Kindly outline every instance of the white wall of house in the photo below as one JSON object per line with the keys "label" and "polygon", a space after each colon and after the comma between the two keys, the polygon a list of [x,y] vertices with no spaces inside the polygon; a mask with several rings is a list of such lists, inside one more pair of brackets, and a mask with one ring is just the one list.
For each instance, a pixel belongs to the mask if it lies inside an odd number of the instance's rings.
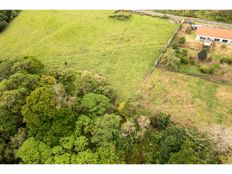
{"label": "white wall of house", "polygon": [[232,39],[219,38],[207,36],[201,35],[197,35],[196,38],[197,40],[204,41],[209,41],[218,42],[224,44],[231,44],[232,46]]}

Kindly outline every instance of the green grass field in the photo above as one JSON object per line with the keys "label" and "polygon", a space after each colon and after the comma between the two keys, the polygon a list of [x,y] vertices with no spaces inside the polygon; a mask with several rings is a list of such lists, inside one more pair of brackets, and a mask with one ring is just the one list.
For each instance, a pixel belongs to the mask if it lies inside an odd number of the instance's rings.
{"label": "green grass field", "polygon": [[[230,149],[232,145],[232,86],[219,84],[215,83],[195,77],[190,76],[180,73],[173,72],[162,69],[155,69],[153,73],[149,75],[141,85],[137,94],[140,100],[135,102],[140,104],[146,110],[153,112],[153,114],[161,112],[169,113],[171,116],[171,120],[186,127],[195,127],[200,131],[206,133],[214,143],[216,148],[217,149],[222,152],[226,149]],[[232,159],[232,154],[227,154],[221,156],[223,163],[231,163]]]}
{"label": "green grass field", "polygon": [[[112,14],[112,11],[22,11],[20,15],[12,22],[5,32],[0,34],[0,51],[1,59],[22,55],[37,56],[48,68],[57,66],[63,69],[76,71],[81,70],[87,70],[102,74],[108,78],[118,93],[120,98],[123,100],[131,96],[136,90],[140,82],[159,54],[162,48],[174,31],[177,25],[167,20],[144,16],[134,15],[127,21],[121,21],[107,17]],[[66,60],[67,65],[64,65]]]}
{"label": "green grass field", "polygon": [[179,73],[172,72],[161,69],[156,69],[148,78],[146,83],[142,84],[140,88],[140,94],[142,97],[141,103],[146,107],[156,112],[159,111],[166,112],[171,114],[173,120],[180,123],[184,125],[190,125],[196,127],[200,129],[216,124],[222,125],[228,127],[232,127],[232,122],[231,124],[232,116],[232,86],[213,83],[196,77],[193,77]]}

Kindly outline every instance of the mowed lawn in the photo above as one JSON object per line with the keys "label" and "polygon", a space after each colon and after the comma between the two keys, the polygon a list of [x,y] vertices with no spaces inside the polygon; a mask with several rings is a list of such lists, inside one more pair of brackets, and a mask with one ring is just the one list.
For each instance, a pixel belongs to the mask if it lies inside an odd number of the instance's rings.
{"label": "mowed lawn", "polygon": [[140,88],[140,94],[142,99],[142,103],[145,108],[152,109],[155,113],[160,111],[170,113],[173,121],[180,123],[184,125],[190,125],[202,129],[214,125],[220,125],[232,128],[232,86],[225,85],[213,83],[196,77],[189,76],[179,73],[172,72],[161,69],[157,69],[146,79],[146,83],[142,84]]}
{"label": "mowed lawn", "polygon": [[137,15],[133,14],[131,18],[127,21],[121,21],[109,18],[113,11],[22,11],[20,15],[12,22],[5,32],[0,34],[0,59],[9,58],[21,55],[34,56],[38,58],[45,64],[47,68],[56,67],[60,67],[65,70],[74,70],[72,71],[85,70],[92,71],[106,76],[117,92],[122,100],[129,98],[137,89],[145,74],[159,55],[160,51],[174,31],[178,26],[168,20]]}

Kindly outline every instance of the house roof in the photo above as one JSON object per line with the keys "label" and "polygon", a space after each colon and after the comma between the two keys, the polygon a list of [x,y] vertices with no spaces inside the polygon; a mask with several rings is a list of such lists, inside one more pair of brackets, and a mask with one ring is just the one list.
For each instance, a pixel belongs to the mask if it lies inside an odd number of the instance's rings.
{"label": "house roof", "polygon": [[199,26],[197,29],[196,33],[197,35],[201,35],[206,36],[219,38],[230,39],[232,40],[232,30],[228,29],[216,28],[211,27]]}

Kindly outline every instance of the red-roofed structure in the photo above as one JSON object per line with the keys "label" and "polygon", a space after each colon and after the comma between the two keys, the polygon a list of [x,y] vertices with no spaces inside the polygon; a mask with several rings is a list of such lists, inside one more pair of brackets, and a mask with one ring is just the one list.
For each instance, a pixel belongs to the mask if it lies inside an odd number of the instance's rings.
{"label": "red-roofed structure", "polygon": [[197,40],[206,41],[217,42],[225,44],[232,44],[232,30],[228,29],[217,28],[202,26],[198,26],[196,33],[197,37]]}

